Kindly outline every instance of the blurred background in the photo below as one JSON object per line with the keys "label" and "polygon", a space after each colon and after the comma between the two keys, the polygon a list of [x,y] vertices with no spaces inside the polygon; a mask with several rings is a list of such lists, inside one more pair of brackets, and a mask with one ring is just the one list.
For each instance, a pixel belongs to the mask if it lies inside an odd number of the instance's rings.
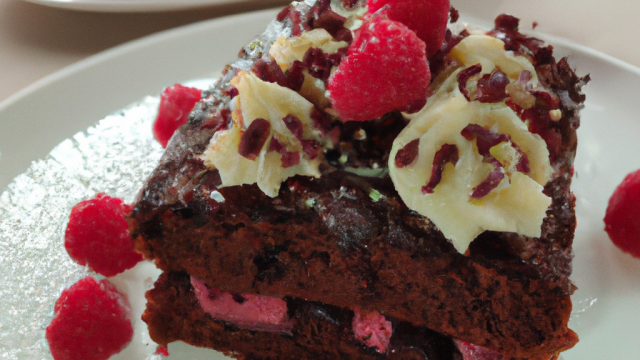
{"label": "blurred background", "polygon": [[[116,4],[143,2],[149,3],[153,0],[58,0],[57,6],[74,7],[74,2],[90,4],[94,1],[103,3],[114,2],[110,9],[115,12],[71,10],[42,5],[55,0],[1,0],[0,5],[0,102],[21,89],[41,78],[80,60],[109,48],[146,35],[200,21],[244,12],[281,6],[289,0],[155,0],[165,3],[177,3],[178,10],[148,12],[153,6],[141,6],[146,12],[118,12],[133,8]],[[521,28],[529,29],[535,20],[538,24],[537,30],[566,38],[611,55],[636,66],[640,66],[640,47],[632,45],[635,36],[640,33],[640,23],[637,18],[640,8],[638,0],[613,0],[606,3],[593,0],[537,0],[533,2],[526,0],[451,0],[451,4],[463,12],[488,21],[501,12],[508,12],[522,18]],[[180,1],[186,3],[201,2],[202,8],[180,9]]]}

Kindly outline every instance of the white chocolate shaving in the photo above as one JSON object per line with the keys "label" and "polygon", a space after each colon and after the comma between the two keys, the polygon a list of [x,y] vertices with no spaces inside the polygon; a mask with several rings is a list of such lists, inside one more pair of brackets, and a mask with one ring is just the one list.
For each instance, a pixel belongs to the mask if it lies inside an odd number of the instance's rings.
{"label": "white chocolate shaving", "polygon": [[289,68],[294,61],[302,61],[307,50],[311,48],[318,48],[327,54],[332,54],[336,52],[341,48],[347,47],[348,43],[344,41],[335,41],[333,38],[325,29],[320,28],[308,31],[304,31],[299,37],[287,37],[283,36],[279,37],[269,50],[269,54],[278,64],[284,70]]}
{"label": "white chocolate shaving", "polygon": [[[411,121],[395,140],[389,159],[390,174],[397,190],[408,207],[429,218],[452,243],[459,252],[464,253],[473,239],[485,230],[512,232],[534,237],[540,236],[541,225],[552,199],[542,193],[543,187],[549,180],[552,171],[545,141],[537,135],[529,132],[524,122],[504,103],[483,103],[476,101],[468,101],[459,90],[457,76],[461,68],[447,78],[421,111],[409,116]],[[494,167],[483,161],[483,157],[479,154],[474,140],[469,142],[460,132],[469,124],[476,124],[492,131],[509,135],[528,157],[531,171],[526,174],[516,171],[514,164],[520,156],[514,151],[509,151],[499,145],[491,149],[504,164],[506,175],[500,184],[487,195],[477,200],[471,200],[472,190],[487,177]],[[471,35],[464,40],[450,52],[465,68],[480,63],[484,74],[498,68],[505,72],[515,82],[523,69],[535,74],[533,67],[524,57],[514,56],[504,51],[503,41],[483,35]],[[459,159],[455,165],[446,163],[441,180],[432,194],[422,194],[422,188],[429,181],[435,153],[445,144],[456,145],[459,151]],[[418,155],[414,162],[406,167],[398,168],[395,164],[395,158],[398,151],[414,139],[420,139]]]}
{"label": "white chocolate shaving", "polygon": [[528,70],[532,76],[531,83],[536,84],[538,81],[535,69],[529,60],[522,56],[516,56],[509,52],[504,50],[504,42],[496,38],[486,35],[470,35],[464,39],[452,49],[449,55],[456,59],[466,67],[478,64],[482,66],[483,73],[491,73],[497,66],[512,80],[517,80],[520,74],[524,70]]}
{"label": "white chocolate shaving", "polygon": [[[304,153],[300,142],[286,126],[282,119],[288,115],[293,115],[299,119],[303,126],[303,139],[320,140],[319,132],[315,127],[310,115],[314,107],[310,102],[294,91],[274,83],[264,82],[251,73],[241,72],[230,81],[239,91],[233,116],[235,120],[231,129],[217,132],[213,137],[209,146],[202,156],[205,165],[219,170],[222,183],[221,187],[257,183],[258,187],[267,195],[273,197],[277,196],[282,182],[295,175],[320,176],[318,166],[323,162],[321,153],[315,159],[311,159]],[[243,131],[258,117],[270,122],[270,133],[257,158],[253,160],[241,156],[238,151]],[[268,152],[269,141],[273,135],[291,152],[296,151],[300,153],[300,163],[286,168],[282,166],[281,155],[274,151]]]}

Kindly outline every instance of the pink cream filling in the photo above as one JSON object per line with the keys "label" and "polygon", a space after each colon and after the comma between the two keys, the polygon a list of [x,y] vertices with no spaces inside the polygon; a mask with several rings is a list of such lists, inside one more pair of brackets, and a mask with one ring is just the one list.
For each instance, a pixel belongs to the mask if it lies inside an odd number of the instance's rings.
{"label": "pink cream filling", "polygon": [[459,350],[463,357],[463,360],[496,360],[500,359],[500,354],[492,350],[479,346],[473,344],[465,341],[458,340],[454,340],[454,341]]}
{"label": "pink cream filling", "polygon": [[384,353],[389,345],[392,332],[392,323],[376,311],[362,314],[359,309],[354,309],[354,317],[352,323],[352,327],[356,340],[361,342],[370,347],[376,347],[379,353]]}
{"label": "pink cream filling", "polygon": [[[272,332],[290,332],[293,327],[293,322],[287,318],[287,303],[283,299],[267,296],[246,294],[242,295],[237,295],[215,288],[208,288],[204,282],[191,276],[191,282],[198,300],[203,310],[215,319],[224,321],[235,325],[241,328],[250,330]],[[370,347],[375,347],[379,353],[385,353],[389,345],[392,332],[392,323],[376,311],[362,314],[359,309],[355,309],[352,324],[355,339]]]}
{"label": "pink cream filling", "polygon": [[250,330],[272,332],[288,332],[292,330],[294,324],[288,319],[287,312],[287,305],[285,301],[279,298],[257,295],[237,295],[215,288],[208,288],[204,282],[191,276],[191,283],[194,288],[196,296],[201,306],[206,313],[210,314],[213,318],[234,324],[241,328]]}

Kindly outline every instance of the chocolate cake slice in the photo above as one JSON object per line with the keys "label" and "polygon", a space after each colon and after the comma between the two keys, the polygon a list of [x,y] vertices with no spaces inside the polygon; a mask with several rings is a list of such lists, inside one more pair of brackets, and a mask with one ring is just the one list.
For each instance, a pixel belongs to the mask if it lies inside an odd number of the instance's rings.
{"label": "chocolate cake slice", "polygon": [[288,316],[295,322],[292,328],[286,333],[244,330],[231,324],[216,320],[203,311],[193,291],[189,277],[184,273],[164,273],[156,283],[155,288],[148,293],[148,308],[145,317],[154,340],[165,344],[177,340],[181,340],[197,346],[214,348],[233,356],[249,359],[377,359],[385,358],[396,359],[421,359],[444,360],[455,359],[456,349],[454,342],[450,338],[425,328],[416,327],[407,322],[394,322],[393,327],[393,335],[390,340],[388,356],[381,354],[374,348],[367,347],[346,333],[344,329],[350,329],[354,315],[353,311],[334,306],[287,297]]}
{"label": "chocolate cake slice", "polygon": [[[387,20],[384,12],[364,16],[363,3],[298,2],[287,7],[260,37],[243,48],[240,55],[192,112],[188,123],[173,136],[163,158],[141,192],[129,220],[137,249],[165,272],[147,295],[148,305],[144,317],[153,340],[163,345],[176,340],[215,349],[243,359],[461,359],[460,343],[473,344],[503,359],[552,359],[578,342],[576,334],[567,327],[574,287],[570,281],[575,201],[570,189],[580,107],[585,98],[580,89],[589,79],[577,77],[564,59],[555,61],[551,47],[517,32],[518,20],[505,14],[496,19],[496,28],[486,34],[447,31],[442,47],[429,58],[431,77],[426,105],[417,101],[367,121],[347,121],[324,90],[356,50],[343,50],[362,38],[359,22],[372,28]],[[464,176],[477,180],[458,197],[457,180]],[[471,175],[465,164],[476,161]],[[424,199],[438,199],[435,207]]]}

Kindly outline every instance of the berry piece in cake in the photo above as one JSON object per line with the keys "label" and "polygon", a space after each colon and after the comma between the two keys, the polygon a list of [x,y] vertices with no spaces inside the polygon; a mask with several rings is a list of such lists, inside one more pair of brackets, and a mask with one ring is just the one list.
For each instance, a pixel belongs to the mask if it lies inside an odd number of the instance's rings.
{"label": "berry piece in cake", "polygon": [[328,87],[333,108],[343,121],[354,120],[366,120],[378,118],[394,110],[404,110],[413,103],[426,98],[431,76],[425,54],[425,44],[411,30],[401,23],[388,19],[383,16],[374,16],[365,22],[356,34],[345,59],[341,62],[336,71],[329,80]]}
{"label": "berry piece in cake", "polygon": [[46,329],[46,336],[52,356],[56,360],[105,360],[122,350],[131,340],[133,336],[133,329],[130,319],[130,307],[126,298],[108,280],[102,280],[98,282],[92,277],[86,277],[62,292],[54,307],[55,316],[50,324]]}
{"label": "berry piece in cake", "polygon": [[426,46],[427,56],[430,57],[439,50],[445,37],[447,23],[449,18],[450,6],[450,0],[416,0],[412,1],[400,0],[368,0],[368,11],[372,13],[377,11],[384,7],[387,7],[382,10],[388,18],[402,23],[415,32],[420,39],[425,42]]}
{"label": "berry piece in cake", "polygon": [[360,309],[354,309],[354,317],[352,322],[352,326],[355,338],[359,341],[370,347],[375,347],[379,353],[385,353],[389,345],[392,332],[392,323],[383,316],[377,312],[361,313]]}
{"label": "berry piece in cake", "polygon": [[609,201],[604,219],[605,225],[605,229],[613,243],[622,250],[629,253],[635,257],[640,258],[640,169],[627,175],[619,186],[615,190]]}
{"label": "berry piece in cake", "polygon": [[173,86],[166,88],[162,94],[158,114],[153,126],[153,132],[155,137],[162,146],[166,147],[169,140],[178,128],[187,122],[189,114],[195,105],[201,98],[202,91],[198,89],[183,86],[178,83]]}
{"label": "berry piece in cake", "polygon": [[466,341],[454,340],[454,341],[464,360],[498,360],[503,358],[500,354],[492,350],[483,347],[477,346]]}
{"label": "berry piece in cake", "polygon": [[131,211],[131,207],[125,204],[121,199],[113,198],[101,193],[94,199],[83,201],[73,207],[65,234],[65,247],[71,258],[81,265],[87,265],[93,270],[105,276],[113,276],[133,267],[142,260],[142,256],[134,251],[133,241],[129,233],[128,224],[124,216]]}

